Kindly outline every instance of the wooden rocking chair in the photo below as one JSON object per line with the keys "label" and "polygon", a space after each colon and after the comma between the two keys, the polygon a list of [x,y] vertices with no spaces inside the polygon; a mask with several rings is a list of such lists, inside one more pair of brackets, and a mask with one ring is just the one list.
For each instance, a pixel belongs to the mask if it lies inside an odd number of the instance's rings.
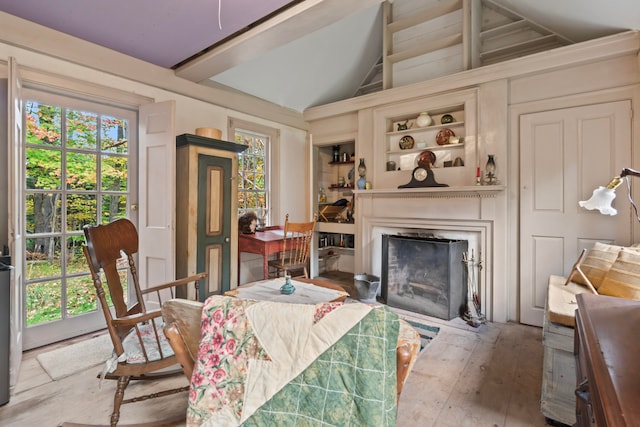
{"label": "wooden rocking chair", "polygon": [[[124,399],[124,393],[131,380],[153,380],[183,374],[180,368],[169,370],[165,369],[179,364],[163,332],[164,323],[161,311],[162,302],[176,297],[176,288],[194,282],[197,293],[197,281],[206,277],[206,272],[161,285],[141,289],[133,256],[138,252],[138,235],[135,226],[128,219],[120,219],[106,225],[86,226],[84,230],[87,245],[83,247],[101,307],[104,314],[108,331],[114,347],[114,357],[108,362],[109,368],[98,377],[117,380],[113,410],[110,421],[110,426],[117,426],[120,416],[120,408],[122,404],[136,402],[177,393],[188,390],[188,386],[155,392],[150,394]],[[130,283],[134,287],[136,300],[128,305],[126,299],[127,292],[123,285],[129,272],[132,279]],[[136,426],[168,426],[184,420],[184,415],[178,419],[151,422],[147,424],[136,424]],[[102,279],[103,274],[108,287],[108,296],[104,291]],[[157,304],[158,308],[150,310],[145,305]],[[73,426],[78,424],[64,423],[63,426]],[[107,301],[110,296],[113,307]]]}

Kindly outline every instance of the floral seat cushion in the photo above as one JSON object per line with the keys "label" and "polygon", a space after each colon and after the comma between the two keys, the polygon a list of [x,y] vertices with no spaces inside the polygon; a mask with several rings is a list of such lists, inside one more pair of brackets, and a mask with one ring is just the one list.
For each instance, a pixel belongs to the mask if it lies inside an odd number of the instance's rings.
{"label": "floral seat cushion", "polygon": [[139,325],[138,329],[139,336],[135,328],[131,329],[122,342],[125,351],[118,357],[114,351],[112,357],[106,362],[103,374],[107,372],[113,372],[116,368],[118,363],[126,362],[130,364],[143,363],[147,363],[147,361],[156,361],[168,357],[173,356],[174,352],[165,336],[163,332],[164,322],[162,318],[157,318],[152,321],[155,325],[155,329],[151,322]]}
{"label": "floral seat cushion", "polygon": [[[140,335],[133,329],[129,332],[123,341],[124,352],[120,359],[132,364],[139,363],[147,363],[145,356],[145,351],[149,361],[156,361],[173,355],[174,353],[170,345],[163,332],[164,322],[162,318],[157,318],[153,320],[155,327],[150,323],[143,324],[138,328]],[[139,342],[142,341],[142,346]]]}

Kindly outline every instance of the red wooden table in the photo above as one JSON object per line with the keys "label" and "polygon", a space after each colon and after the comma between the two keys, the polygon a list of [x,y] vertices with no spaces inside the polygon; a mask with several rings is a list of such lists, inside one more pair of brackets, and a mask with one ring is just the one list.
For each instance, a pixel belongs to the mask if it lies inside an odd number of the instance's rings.
{"label": "red wooden table", "polygon": [[268,279],[268,259],[270,255],[281,252],[284,241],[283,226],[274,226],[268,227],[263,231],[257,231],[253,234],[246,234],[240,233],[238,245],[238,277],[240,277],[240,266],[241,260],[240,253],[244,252],[249,253],[258,254],[263,256],[263,278]]}

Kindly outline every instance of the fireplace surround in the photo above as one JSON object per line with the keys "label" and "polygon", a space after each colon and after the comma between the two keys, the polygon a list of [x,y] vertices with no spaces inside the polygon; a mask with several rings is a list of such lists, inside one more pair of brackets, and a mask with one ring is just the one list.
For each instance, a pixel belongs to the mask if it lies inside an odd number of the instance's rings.
{"label": "fireplace surround", "polygon": [[504,186],[481,186],[455,189],[386,189],[356,190],[356,252],[360,255],[356,258],[355,271],[382,276],[382,238],[383,234],[400,235],[422,234],[438,238],[468,241],[468,251],[474,254],[475,260],[482,263],[482,271],[477,271],[478,297],[482,304],[482,311],[488,321],[507,322],[507,301],[514,296],[506,291],[505,278],[508,267],[505,250],[506,224],[505,209],[500,209],[504,203]]}

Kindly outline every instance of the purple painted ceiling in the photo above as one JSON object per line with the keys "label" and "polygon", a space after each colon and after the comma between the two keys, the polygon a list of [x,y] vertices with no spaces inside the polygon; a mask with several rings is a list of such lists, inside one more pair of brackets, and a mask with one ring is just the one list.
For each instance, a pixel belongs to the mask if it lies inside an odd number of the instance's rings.
{"label": "purple painted ceiling", "polygon": [[84,0],[0,0],[0,10],[97,44],[166,68],[170,68],[251,24],[287,5],[298,2],[290,0],[175,0],[167,1],[145,0],[114,0],[103,2]]}

